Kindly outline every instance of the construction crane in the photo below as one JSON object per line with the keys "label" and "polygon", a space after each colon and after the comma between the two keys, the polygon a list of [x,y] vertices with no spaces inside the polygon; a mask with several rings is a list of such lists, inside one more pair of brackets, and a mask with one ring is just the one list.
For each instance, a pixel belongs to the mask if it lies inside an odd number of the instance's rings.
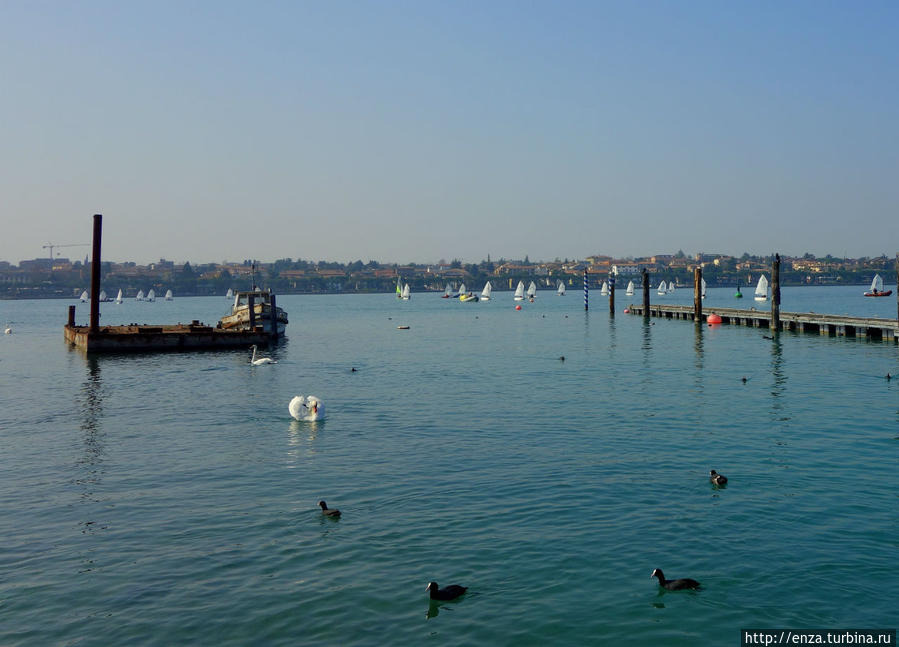
{"label": "construction crane", "polygon": [[42,246],[43,250],[49,248],[50,252],[50,266],[51,272],[53,265],[53,252],[54,248],[70,247],[81,246],[90,246],[90,244],[65,244],[55,245],[51,243]]}

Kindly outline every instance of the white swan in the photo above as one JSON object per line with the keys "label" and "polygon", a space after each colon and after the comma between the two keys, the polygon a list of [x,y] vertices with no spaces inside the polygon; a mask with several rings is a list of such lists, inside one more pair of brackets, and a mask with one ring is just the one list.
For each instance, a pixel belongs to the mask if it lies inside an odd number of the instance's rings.
{"label": "white swan", "polygon": [[4,333],[6,334],[10,334],[12,333],[12,329],[11,326],[9,326],[5,328]]}
{"label": "white swan", "polygon": [[256,357],[256,353],[257,347],[255,344],[250,347],[253,349],[253,354],[251,360],[251,365],[258,366],[266,364],[272,364],[277,363],[277,361],[267,357],[263,357],[258,359]]}
{"label": "white swan", "polygon": [[323,402],[317,397],[312,395],[304,397],[303,395],[296,395],[290,402],[288,408],[291,416],[299,421],[313,421],[325,419],[325,408]]}

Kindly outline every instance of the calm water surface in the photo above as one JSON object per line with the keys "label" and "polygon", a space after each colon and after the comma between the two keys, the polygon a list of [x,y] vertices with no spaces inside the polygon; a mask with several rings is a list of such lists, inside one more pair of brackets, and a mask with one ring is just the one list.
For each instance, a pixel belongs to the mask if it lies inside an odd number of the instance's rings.
{"label": "calm water surface", "polygon": [[[589,315],[574,289],[564,298],[547,291],[515,312],[510,293],[497,293],[490,303],[464,304],[421,293],[402,303],[391,295],[278,297],[290,314],[289,338],[272,351],[279,364],[251,368],[248,351],[87,358],[62,342],[67,302],[0,301],[0,323],[10,322],[15,333],[0,336],[0,531],[0,645],[354,645],[739,644],[740,627],[895,627],[899,597],[894,567],[899,546],[899,378],[897,344],[784,333],[769,341],[764,330],[608,315],[606,302],[593,292]],[[102,306],[103,323],[216,321],[229,306],[223,297]],[[896,317],[896,299],[867,299],[855,288],[784,288],[782,309]],[[294,395],[312,393],[326,401],[328,419],[312,425],[291,420],[286,405]],[[471,587],[461,600],[433,606],[424,591],[428,580]],[[701,580],[702,592],[661,593],[650,572]],[[710,291],[705,308],[739,305],[724,288]],[[345,513],[339,521],[324,519],[315,504],[322,498]],[[715,490],[706,479],[711,467],[730,477],[728,487]],[[689,289],[667,300],[689,304]],[[87,304],[78,304],[78,321],[87,321]]]}

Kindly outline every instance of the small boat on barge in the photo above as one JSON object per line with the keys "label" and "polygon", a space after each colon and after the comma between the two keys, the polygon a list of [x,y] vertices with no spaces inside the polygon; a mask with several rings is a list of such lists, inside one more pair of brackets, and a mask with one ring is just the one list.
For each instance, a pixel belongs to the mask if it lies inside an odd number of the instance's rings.
{"label": "small boat on barge", "polygon": [[[261,327],[266,331],[271,330],[273,296],[270,290],[256,290],[251,291],[239,291],[234,294],[234,301],[229,314],[224,316],[219,322],[219,328],[226,330],[240,330],[247,331],[251,330],[249,298],[253,298],[253,310],[255,327]],[[287,313],[275,304],[275,319],[277,323],[277,332],[279,336],[283,335],[288,321]]]}

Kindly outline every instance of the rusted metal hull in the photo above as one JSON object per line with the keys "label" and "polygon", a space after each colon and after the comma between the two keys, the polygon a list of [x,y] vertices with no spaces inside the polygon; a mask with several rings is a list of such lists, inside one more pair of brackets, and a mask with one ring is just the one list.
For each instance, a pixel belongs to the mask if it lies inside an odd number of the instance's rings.
{"label": "rusted metal hull", "polygon": [[198,350],[244,348],[251,345],[266,346],[270,343],[271,335],[259,327],[254,331],[225,330],[202,325],[177,325],[150,326],[146,325],[101,327],[93,334],[88,326],[64,326],[65,341],[87,352],[125,352],[189,351]]}
{"label": "rusted metal hull", "polygon": [[[225,330],[249,330],[250,324],[249,307],[242,307],[235,312],[221,318],[220,323],[221,328]],[[254,306],[255,318],[254,316],[256,326],[262,325],[265,330],[270,330],[271,308],[270,304],[256,303]],[[288,320],[286,313],[281,308],[277,308],[277,327],[279,336],[284,334]]]}

